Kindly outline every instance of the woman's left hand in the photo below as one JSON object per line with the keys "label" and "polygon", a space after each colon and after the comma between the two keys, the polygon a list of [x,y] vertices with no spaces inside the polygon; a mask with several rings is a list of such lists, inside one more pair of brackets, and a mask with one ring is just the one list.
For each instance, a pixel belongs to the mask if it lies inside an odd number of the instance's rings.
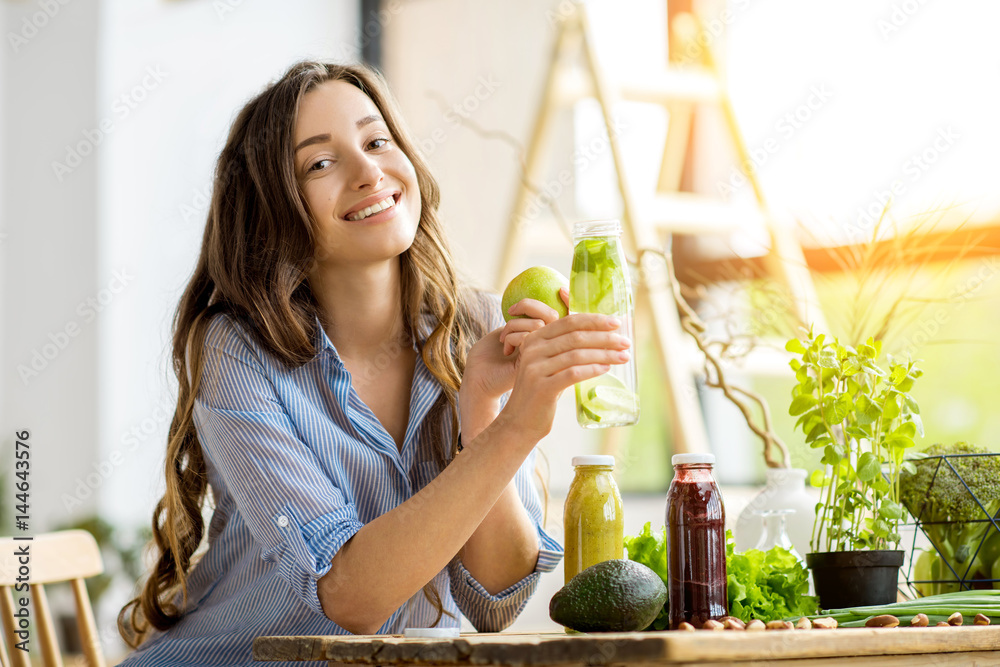
{"label": "woman's left hand", "polygon": [[[463,378],[462,389],[472,391],[484,399],[497,399],[512,389],[516,372],[516,351],[527,335],[558,319],[559,315],[552,307],[533,299],[523,299],[510,308],[509,314],[524,316],[512,319],[503,326],[487,334],[470,349]],[[560,297],[568,304],[569,297],[568,290],[561,288]]]}

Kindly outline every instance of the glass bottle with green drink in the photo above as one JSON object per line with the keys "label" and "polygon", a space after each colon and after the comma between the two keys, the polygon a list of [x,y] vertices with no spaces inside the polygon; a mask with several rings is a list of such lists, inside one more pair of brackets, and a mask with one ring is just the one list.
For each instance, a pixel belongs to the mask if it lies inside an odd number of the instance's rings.
{"label": "glass bottle with green drink", "polygon": [[583,570],[597,563],[624,557],[624,528],[623,505],[619,490],[613,476],[614,457],[606,455],[573,456],[574,478],[568,491],[564,507],[564,584],[568,582]]}
{"label": "glass bottle with green drink", "polygon": [[618,332],[633,342],[631,359],[624,364],[612,366],[608,373],[577,384],[575,388],[578,424],[586,428],[625,426],[637,423],[639,414],[635,356],[633,299],[628,270],[621,242],[622,227],[618,220],[603,220],[577,223],[573,229],[574,254],[570,278],[570,296],[569,309],[571,313],[597,313],[616,316],[623,322]]}

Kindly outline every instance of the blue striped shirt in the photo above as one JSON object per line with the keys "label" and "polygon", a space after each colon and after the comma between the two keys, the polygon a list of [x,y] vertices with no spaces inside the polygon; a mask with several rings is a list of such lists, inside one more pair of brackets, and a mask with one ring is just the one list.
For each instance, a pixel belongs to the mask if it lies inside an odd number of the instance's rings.
{"label": "blue striped shirt", "polygon": [[[264,664],[252,662],[252,641],[257,636],[350,634],[323,614],[317,594],[317,580],[328,571],[334,554],[364,525],[408,500],[442,471],[433,454],[437,438],[451,438],[450,419],[437,435],[420,427],[443,390],[417,354],[404,442],[400,449],[352,386],[352,377],[317,320],[317,355],[303,366],[290,370],[228,316],[216,315],[209,325],[203,355],[204,367],[193,417],[205,457],[215,506],[208,533],[208,548],[188,578],[188,613],[170,631],[156,634],[120,664],[129,667]],[[495,631],[505,627],[518,615],[536,588],[540,574],[555,569],[563,549],[541,526],[540,499],[532,481],[535,461],[534,451],[515,475],[516,488],[539,533],[540,551],[535,573],[496,595],[489,594],[456,557],[432,579],[444,606],[454,617],[442,616],[437,627],[458,627],[460,610],[479,631]],[[378,633],[401,633],[405,627],[430,627],[438,614],[420,590],[388,619]],[[494,303],[494,325],[501,320]]]}

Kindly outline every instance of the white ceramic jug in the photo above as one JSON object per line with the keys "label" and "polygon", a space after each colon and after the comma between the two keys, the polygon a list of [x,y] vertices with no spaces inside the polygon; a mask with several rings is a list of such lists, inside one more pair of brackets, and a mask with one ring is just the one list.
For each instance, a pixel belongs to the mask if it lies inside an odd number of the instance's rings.
{"label": "white ceramic jug", "polygon": [[785,518],[787,533],[796,551],[803,556],[811,551],[809,544],[815,516],[815,506],[819,497],[807,490],[805,484],[807,473],[805,469],[785,468],[769,468],[766,472],[766,486],[758,495],[754,497],[738,517],[734,532],[736,552],[744,551],[755,547],[763,534],[763,524],[761,516],[753,513],[763,510],[795,510]]}

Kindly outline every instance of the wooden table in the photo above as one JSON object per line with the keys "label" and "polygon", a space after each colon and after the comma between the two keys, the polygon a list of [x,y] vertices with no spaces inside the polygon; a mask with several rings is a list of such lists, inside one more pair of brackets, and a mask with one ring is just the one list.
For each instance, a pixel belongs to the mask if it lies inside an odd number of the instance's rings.
{"label": "wooden table", "polygon": [[255,661],[324,661],[331,665],[439,666],[506,665],[530,667],[553,667],[567,665],[668,665],[678,667],[699,665],[748,667],[755,665],[777,667],[825,666],[845,665],[883,667],[1000,665],[1000,626],[951,627],[769,631],[757,632],[720,631],[623,633],[581,635],[549,634],[466,634],[454,639],[416,639],[393,635],[370,636],[258,637],[252,646]]}

